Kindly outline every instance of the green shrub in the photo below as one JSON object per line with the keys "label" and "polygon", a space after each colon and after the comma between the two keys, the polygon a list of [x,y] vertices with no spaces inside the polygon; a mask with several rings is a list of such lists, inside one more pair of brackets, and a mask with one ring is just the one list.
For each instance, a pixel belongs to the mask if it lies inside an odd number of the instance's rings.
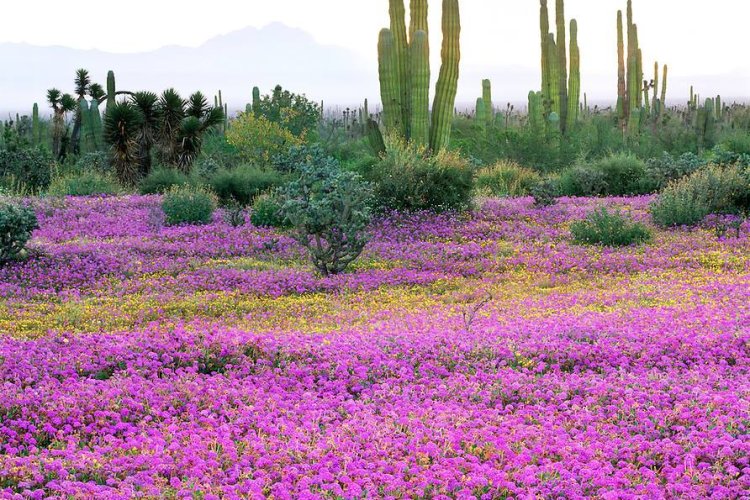
{"label": "green shrub", "polygon": [[613,246],[626,246],[643,243],[651,239],[651,233],[645,225],[630,220],[618,211],[610,211],[603,207],[589,214],[585,220],[574,222],[571,226],[571,232],[575,243],[579,244]]}
{"label": "green shrub", "polygon": [[483,169],[478,172],[476,180],[476,188],[488,191],[495,196],[500,196],[519,197],[528,195],[533,187],[541,181],[539,174],[530,169],[524,168],[514,163],[504,161],[500,161],[494,165]]}
{"label": "green shrub", "polygon": [[653,191],[656,187],[646,174],[646,167],[643,161],[632,155],[626,154],[614,154],[587,164],[580,164],[566,170],[562,173],[560,183],[562,194],[569,196],[616,196],[642,194]]}
{"label": "green shrub", "polygon": [[597,196],[606,193],[608,188],[604,173],[589,166],[574,166],[562,172],[559,179],[559,186],[560,194],[564,196]]}
{"label": "green shrub", "polygon": [[382,210],[416,211],[423,210],[443,211],[448,210],[462,210],[470,207],[472,198],[473,182],[473,172],[467,161],[454,152],[442,151],[435,155],[429,155],[425,149],[406,144],[398,139],[390,139],[386,153],[380,162],[372,168],[371,179],[375,185],[375,195],[376,205]]}
{"label": "green shrub", "polygon": [[161,194],[165,193],[175,186],[183,186],[189,184],[190,180],[187,175],[173,168],[164,167],[152,170],[140,183],[139,188],[139,192],[144,195],[155,194]]}
{"label": "green shrub", "polygon": [[750,181],[740,166],[721,167],[717,166],[709,166],[670,184],[652,205],[651,210],[654,223],[667,227],[694,225],[701,222],[708,214],[737,213],[750,208]]}
{"label": "green shrub", "polygon": [[83,172],[79,174],[70,175],[54,179],[48,190],[48,194],[55,196],[82,196],[105,195],[113,195],[118,193],[122,190],[115,179],[92,170]]}
{"label": "green shrub", "polygon": [[0,264],[17,257],[22,253],[34,230],[38,228],[38,221],[33,208],[21,205],[15,202],[7,200],[0,200]]}
{"label": "green shrub", "polygon": [[271,170],[264,171],[254,167],[243,166],[233,170],[222,170],[213,175],[208,182],[223,204],[234,202],[244,206],[250,205],[259,194],[282,184],[283,179],[278,172]]}
{"label": "green shrub", "polygon": [[99,151],[95,152],[87,153],[79,157],[75,164],[75,170],[80,173],[94,172],[102,174],[110,174],[112,170],[110,154],[104,151]]}
{"label": "green shrub", "polygon": [[647,174],[657,189],[662,189],[672,181],[679,179],[694,172],[702,167],[706,165],[706,161],[695,154],[690,152],[684,153],[679,157],[675,157],[665,151],[662,156],[649,159],[646,163],[646,170]]}
{"label": "green shrub", "polygon": [[170,190],[165,193],[162,203],[162,207],[166,217],[166,225],[191,224],[207,224],[211,222],[213,213],[216,208],[217,202],[215,195],[204,188],[186,185],[188,186],[173,186]]}
{"label": "green shrub", "polygon": [[278,197],[273,194],[262,194],[256,198],[252,208],[250,219],[252,224],[257,227],[263,227],[286,228],[290,226],[290,222],[282,213],[282,205]]}
{"label": "green shrub", "polygon": [[372,193],[370,186],[356,173],[341,170],[336,162],[331,161],[320,164],[303,164],[298,168],[299,178],[291,182],[281,191],[282,215],[290,221],[294,239],[309,251],[314,266],[325,276],[342,272],[360,255],[369,238],[367,227],[371,219],[370,204]]}
{"label": "green shrub", "polygon": [[539,182],[530,189],[530,193],[534,199],[534,205],[537,207],[545,207],[554,205],[557,201],[556,199],[559,194],[559,179],[548,178]]}
{"label": "green shrub", "polygon": [[4,186],[14,190],[27,190],[33,192],[38,192],[47,189],[52,179],[52,170],[55,163],[49,152],[39,149],[24,149],[14,151],[0,150],[0,181]]}

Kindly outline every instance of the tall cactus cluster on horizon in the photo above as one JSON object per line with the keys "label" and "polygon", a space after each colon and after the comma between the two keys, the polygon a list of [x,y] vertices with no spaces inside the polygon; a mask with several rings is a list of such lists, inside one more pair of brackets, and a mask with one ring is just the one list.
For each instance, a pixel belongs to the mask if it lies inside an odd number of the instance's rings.
{"label": "tall cactus cluster on horizon", "polygon": [[[618,65],[618,88],[617,111],[621,126],[624,132],[631,136],[635,135],[644,121],[650,117],[655,124],[663,115],[665,106],[668,75],[668,67],[664,64],[661,79],[661,89],[659,94],[660,74],[658,61],[654,67],[654,78],[650,81],[644,79],[642,50],[638,40],[638,28],[633,19],[633,13],[632,0],[627,0],[626,25],[623,27],[623,14],[621,10],[617,11]],[[649,99],[649,93],[653,88],[653,99]],[[627,39],[627,51],[625,45],[625,39]]]}
{"label": "tall cactus cluster on horizon", "polygon": [[556,7],[555,16],[557,36],[550,31],[549,11],[547,0],[540,0],[540,18],[542,86],[541,95],[545,115],[551,123],[559,122],[561,133],[573,128],[578,118],[580,108],[579,103],[581,95],[580,70],[580,51],[577,38],[578,27],[575,19],[570,20],[570,36],[569,47],[567,43],[564,0],[556,0]]}
{"label": "tall cactus cluster on horizon", "polygon": [[429,49],[428,0],[410,0],[410,21],[407,33],[405,0],[389,0],[390,27],[381,30],[378,42],[378,55],[381,99],[383,106],[384,124],[387,132],[397,134],[422,146],[428,146],[434,153],[445,148],[449,142],[458,81],[460,57],[460,16],[458,0],[442,0],[442,60],[430,118],[429,99],[430,73]]}

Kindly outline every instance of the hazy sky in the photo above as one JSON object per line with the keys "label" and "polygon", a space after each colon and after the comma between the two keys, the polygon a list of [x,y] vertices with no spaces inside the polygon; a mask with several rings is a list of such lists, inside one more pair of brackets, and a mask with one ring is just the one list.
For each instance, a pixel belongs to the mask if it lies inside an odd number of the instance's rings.
{"label": "hazy sky", "polygon": [[[306,30],[320,42],[349,48],[375,64],[377,32],[388,23],[387,0],[135,0],[74,5],[63,11],[58,0],[24,0],[3,6],[3,25],[0,31],[0,42],[27,42],[32,44],[55,45],[123,52],[143,51],[171,44],[196,46],[214,36],[250,26],[260,27],[275,21]],[[750,95],[743,90],[750,77],[750,59],[745,54],[750,45],[747,39],[747,21],[750,16],[750,0],[634,0],[634,8],[646,68],[652,68],[655,60],[668,63],[676,84],[686,86],[692,77],[716,75],[706,92]],[[537,68],[539,59],[538,0],[462,0],[462,62],[467,66],[487,68],[509,66]],[[625,0],[566,0],[567,17],[578,19],[585,91],[587,75],[592,83],[616,77],[616,10],[625,8]],[[432,46],[438,48],[440,1],[432,0],[431,5]],[[502,72],[490,75],[496,85],[502,86]],[[681,95],[686,89],[673,89]],[[253,61],[237,61],[239,65]]]}

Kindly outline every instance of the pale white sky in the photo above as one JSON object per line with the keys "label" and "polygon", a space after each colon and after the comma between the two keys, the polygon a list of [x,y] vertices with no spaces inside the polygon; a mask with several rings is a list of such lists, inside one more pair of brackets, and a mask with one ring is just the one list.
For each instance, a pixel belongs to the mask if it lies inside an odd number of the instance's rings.
{"label": "pale white sky", "polygon": [[[197,46],[214,36],[250,26],[261,27],[275,21],[306,30],[319,42],[349,48],[374,65],[376,60],[376,42],[379,29],[388,23],[387,0],[134,0],[75,5],[63,10],[59,0],[23,0],[2,6],[3,27],[0,31],[0,42],[26,42],[39,45],[58,45],[122,52],[144,51],[167,45]],[[710,92],[738,95],[750,75],[750,58],[746,57],[750,0],[634,0],[635,19],[638,24],[645,68],[653,68],[653,60],[669,63],[672,76],[684,85],[691,78],[715,76]],[[499,68],[510,66],[537,68],[539,55],[538,0],[461,0],[463,67]],[[616,10],[625,8],[626,0],[566,0],[567,17],[578,19],[585,91],[587,75],[594,82],[604,82],[616,77]],[[439,47],[440,0],[433,0],[430,4],[432,48]],[[499,70],[491,76],[499,85],[503,75]],[[253,65],[250,60],[236,63]]]}

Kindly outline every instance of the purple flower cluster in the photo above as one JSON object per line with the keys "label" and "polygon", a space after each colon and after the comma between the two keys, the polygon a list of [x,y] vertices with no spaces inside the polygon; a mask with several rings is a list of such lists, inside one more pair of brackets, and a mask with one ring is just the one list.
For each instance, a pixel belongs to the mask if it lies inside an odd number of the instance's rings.
{"label": "purple flower cluster", "polygon": [[228,314],[140,320],[134,310],[128,328],[80,333],[52,327],[35,339],[11,332],[0,336],[0,498],[474,498],[748,498],[750,485],[750,247],[747,237],[720,240],[706,230],[659,232],[651,245],[614,250],[573,246],[566,228],[601,202],[621,208],[643,221],[650,199],[564,200],[554,208],[534,209],[530,199],[492,201],[471,215],[392,215],[375,222],[372,242],[350,274],[324,279],[313,274],[300,248],[284,235],[252,227],[233,228],[219,220],[206,227],[163,228],[151,223],[158,198],[69,199],[64,207],[39,207],[41,223],[29,260],[0,270],[0,289],[4,307],[19,311],[18,321],[53,302],[59,308],[106,298],[156,300],[165,305],[196,297],[208,301],[227,295],[267,301],[268,313],[284,314],[290,299],[310,297],[306,318],[323,322],[325,304],[336,304],[337,327],[324,330],[289,321],[278,325]]}

